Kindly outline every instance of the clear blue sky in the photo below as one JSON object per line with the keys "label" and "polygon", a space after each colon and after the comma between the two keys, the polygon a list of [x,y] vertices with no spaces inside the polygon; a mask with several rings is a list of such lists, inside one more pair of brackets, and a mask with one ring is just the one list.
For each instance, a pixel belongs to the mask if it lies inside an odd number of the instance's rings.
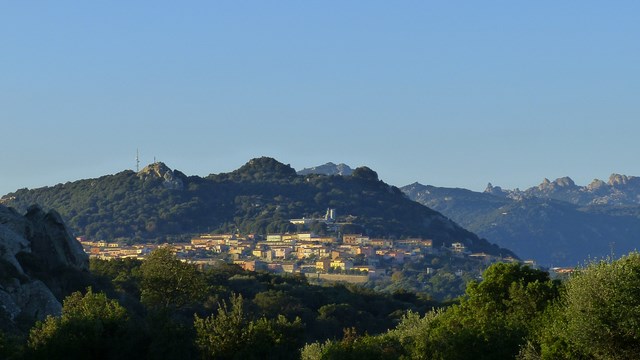
{"label": "clear blue sky", "polygon": [[3,1],[0,5],[0,195],[24,187],[32,188],[135,169],[136,147],[145,165],[155,158],[192,176],[231,171],[254,157],[271,156],[298,169],[331,161],[370,166],[388,183],[401,186],[414,182],[482,190],[488,181],[509,188],[534,186],[544,177],[570,176],[580,185],[597,178],[606,178],[613,172],[640,176],[640,22],[639,1],[309,1]]}

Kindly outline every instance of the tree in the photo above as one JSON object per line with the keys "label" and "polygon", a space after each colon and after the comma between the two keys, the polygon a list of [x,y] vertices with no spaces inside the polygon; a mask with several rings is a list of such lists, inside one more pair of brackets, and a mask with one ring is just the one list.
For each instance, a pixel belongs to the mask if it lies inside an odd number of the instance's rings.
{"label": "tree", "polygon": [[116,301],[108,299],[104,293],[94,293],[90,287],[85,294],[78,292],[73,293],[64,300],[61,317],[48,316],[44,322],[38,322],[30,332],[28,342],[28,358],[39,359],[112,359],[135,358],[142,355],[136,352],[135,340],[137,337],[129,324],[127,311]]}
{"label": "tree", "polygon": [[232,294],[230,301],[231,308],[225,301],[219,302],[217,313],[205,318],[201,318],[195,315],[194,325],[197,334],[196,343],[203,355],[204,359],[232,359],[236,353],[240,351],[243,344],[247,337],[246,321],[243,306],[243,299],[241,295]]}
{"label": "tree", "polygon": [[141,302],[151,308],[169,310],[183,307],[201,300],[206,296],[208,288],[206,282],[204,274],[197,270],[196,266],[181,261],[173,254],[170,248],[164,247],[155,250],[148,256],[141,266]]}
{"label": "tree", "polygon": [[434,310],[421,317],[414,313],[406,315],[398,327],[386,335],[395,339],[405,347],[404,351],[411,354],[411,358],[427,359],[495,359],[512,358],[516,356],[531,330],[531,324],[558,295],[558,283],[551,281],[547,273],[517,264],[499,264],[491,265],[483,274],[484,281],[470,283],[460,303],[444,310]]}
{"label": "tree", "polygon": [[591,263],[570,277],[557,305],[551,308],[534,339],[522,353],[522,358],[563,359],[583,358],[604,359],[636,359],[640,353],[640,253],[634,252],[615,261],[605,260]]}
{"label": "tree", "polygon": [[220,303],[217,312],[206,318],[195,316],[194,325],[197,334],[196,343],[201,352],[203,359],[293,359],[297,358],[297,350],[303,341],[303,325],[300,319],[296,318],[293,322],[289,322],[284,316],[280,315],[275,319],[270,320],[264,317],[257,320],[249,320],[244,311],[242,295],[231,294],[230,307],[224,301]]}

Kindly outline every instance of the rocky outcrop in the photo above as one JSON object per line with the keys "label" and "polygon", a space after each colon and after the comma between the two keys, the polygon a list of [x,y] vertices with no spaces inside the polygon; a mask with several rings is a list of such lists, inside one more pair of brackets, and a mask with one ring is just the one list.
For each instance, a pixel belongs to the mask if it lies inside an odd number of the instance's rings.
{"label": "rocky outcrop", "polygon": [[70,235],[59,214],[54,211],[45,212],[38,207],[31,207],[24,216],[9,208],[0,205],[0,318],[4,319],[3,328],[10,329],[17,319],[24,321],[43,320],[47,315],[60,313],[61,309],[61,301],[71,287],[85,285],[77,283],[79,279],[88,278],[88,258],[78,241]]}
{"label": "rocky outcrop", "polygon": [[184,182],[182,178],[184,176],[180,173],[172,170],[162,162],[156,162],[149,165],[142,169],[138,174],[139,178],[144,181],[158,179],[162,181],[164,187],[168,189],[175,190],[184,190]]}

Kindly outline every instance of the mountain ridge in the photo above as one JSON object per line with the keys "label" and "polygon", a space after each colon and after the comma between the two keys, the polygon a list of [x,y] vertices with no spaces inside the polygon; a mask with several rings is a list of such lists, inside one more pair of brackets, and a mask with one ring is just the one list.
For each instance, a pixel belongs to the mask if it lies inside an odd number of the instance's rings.
{"label": "mountain ridge", "polygon": [[[513,254],[508,250],[499,248],[469,232],[439,213],[406,198],[399,188],[389,185],[378,179],[377,173],[366,167],[358,167],[348,176],[298,175],[293,168],[272,158],[263,157],[252,159],[236,170],[227,173],[211,174],[206,177],[188,176],[161,163],[155,163],[138,173],[128,170],[94,179],[88,179],[32,190],[22,189],[3,197],[6,204],[22,211],[35,202],[46,208],[57,209],[77,234],[99,239],[130,241],[178,241],[195,233],[240,231],[244,233],[264,234],[290,232],[298,230],[288,219],[323,216],[327,208],[333,208],[346,219],[357,219],[342,226],[341,231],[364,233],[371,236],[396,238],[415,237],[432,238],[436,246],[449,245],[453,242],[462,242],[471,249],[491,253]],[[317,224],[314,231],[327,231],[321,225]]]}
{"label": "mountain ridge", "polygon": [[[597,193],[590,199],[585,187],[578,186],[568,177],[550,181],[546,178],[539,186],[524,190],[504,190],[489,183],[485,191],[481,192],[455,188],[442,188],[414,183],[401,188],[408,197],[442,213],[466,228],[489,240],[514,251],[524,258],[532,258],[546,266],[574,266],[591,258],[603,258],[616,253],[624,253],[637,249],[639,244],[636,239],[640,238],[640,206],[631,201],[632,195],[617,193],[613,197],[608,190]],[[637,189],[626,189],[633,194]],[[617,185],[614,179],[612,187]]]}
{"label": "mountain ridge", "polygon": [[580,206],[586,206],[604,204],[619,206],[630,205],[640,205],[640,177],[612,173],[606,182],[599,179],[595,179],[590,183],[584,186],[579,186],[568,176],[558,178],[552,181],[546,178],[538,185],[529,188],[525,190],[513,189],[515,190],[507,190],[499,187],[495,187],[489,183],[485,191],[496,195],[500,195],[515,198],[526,196],[531,197],[531,196],[565,201]]}

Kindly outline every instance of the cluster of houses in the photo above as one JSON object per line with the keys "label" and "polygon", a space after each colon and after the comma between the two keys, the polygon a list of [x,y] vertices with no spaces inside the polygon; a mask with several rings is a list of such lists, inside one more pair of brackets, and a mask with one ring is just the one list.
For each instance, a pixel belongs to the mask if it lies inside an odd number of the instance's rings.
{"label": "cluster of houses", "polygon": [[205,234],[192,238],[189,243],[176,243],[163,245],[145,244],[127,246],[103,241],[93,242],[82,238],[78,238],[87,253],[92,257],[103,259],[131,258],[142,259],[154,249],[160,246],[171,246],[179,258],[199,265],[212,265],[221,261],[231,262],[240,266],[246,270],[312,274],[312,276],[343,276],[344,281],[374,278],[385,274],[389,267],[410,260],[418,260],[428,254],[435,254],[446,252],[453,256],[470,257],[489,264],[496,261],[517,261],[511,258],[500,258],[484,253],[470,253],[463,243],[455,242],[450,247],[434,248],[432,240],[416,238],[397,240],[371,238],[360,234],[345,234],[340,237],[318,236],[310,232],[300,233],[273,234],[262,237],[253,235],[242,236],[237,234]]}

